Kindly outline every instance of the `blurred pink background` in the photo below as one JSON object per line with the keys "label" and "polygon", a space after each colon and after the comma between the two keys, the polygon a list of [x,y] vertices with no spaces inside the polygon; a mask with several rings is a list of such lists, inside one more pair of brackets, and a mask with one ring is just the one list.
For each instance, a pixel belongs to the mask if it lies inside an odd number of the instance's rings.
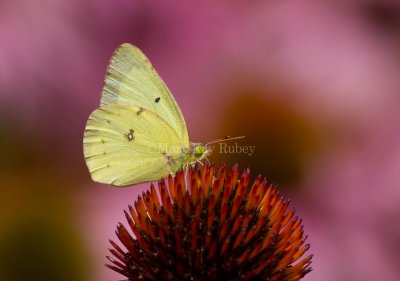
{"label": "blurred pink background", "polygon": [[205,142],[225,136],[247,135],[241,144],[256,146],[254,155],[212,155],[211,160],[218,162],[239,163],[242,168],[249,166],[255,174],[261,173],[278,185],[302,218],[314,258],[312,272],[303,279],[308,281],[367,280],[400,280],[400,125],[400,6],[398,1],[349,0],[345,1],[205,1],[195,4],[182,1],[62,1],[5,1],[0,4],[0,280],[9,281],[41,280],[121,280],[121,276],[104,267],[109,238],[115,239],[114,229],[118,221],[125,222],[123,212],[149,184],[120,189],[94,183],[90,179],[82,154],[82,136],[88,115],[99,105],[101,87],[109,58],[119,44],[129,42],[140,47],[150,59],[174,95],[185,117],[192,140]]}

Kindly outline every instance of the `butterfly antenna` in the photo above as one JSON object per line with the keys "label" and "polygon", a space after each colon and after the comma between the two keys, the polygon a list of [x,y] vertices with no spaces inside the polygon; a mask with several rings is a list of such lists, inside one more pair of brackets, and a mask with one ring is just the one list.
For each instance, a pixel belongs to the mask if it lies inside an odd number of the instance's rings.
{"label": "butterfly antenna", "polygon": [[211,144],[227,141],[241,139],[245,138],[245,136],[241,136],[235,137],[226,136],[226,137],[222,139],[218,139],[207,143],[204,145],[207,146]]}

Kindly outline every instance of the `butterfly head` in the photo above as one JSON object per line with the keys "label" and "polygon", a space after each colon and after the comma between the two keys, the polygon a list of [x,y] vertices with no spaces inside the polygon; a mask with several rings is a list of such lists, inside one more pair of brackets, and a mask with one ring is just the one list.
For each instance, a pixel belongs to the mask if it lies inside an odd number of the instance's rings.
{"label": "butterfly head", "polygon": [[206,145],[199,143],[193,143],[193,148],[192,152],[196,160],[201,160],[208,156],[210,153],[210,152]]}

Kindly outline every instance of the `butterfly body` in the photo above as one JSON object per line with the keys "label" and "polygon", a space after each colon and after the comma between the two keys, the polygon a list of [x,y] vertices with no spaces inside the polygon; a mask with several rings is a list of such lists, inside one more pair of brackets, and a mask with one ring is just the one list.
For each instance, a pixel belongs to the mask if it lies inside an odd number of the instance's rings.
{"label": "butterfly body", "polygon": [[209,153],[207,147],[198,143],[190,143],[187,128],[181,112],[174,98],[145,55],[137,48],[129,44],[123,44],[114,53],[109,64],[101,96],[100,107],[90,114],[84,133],[83,145],[85,160],[94,181],[119,186],[123,186],[157,180],[204,159]]}

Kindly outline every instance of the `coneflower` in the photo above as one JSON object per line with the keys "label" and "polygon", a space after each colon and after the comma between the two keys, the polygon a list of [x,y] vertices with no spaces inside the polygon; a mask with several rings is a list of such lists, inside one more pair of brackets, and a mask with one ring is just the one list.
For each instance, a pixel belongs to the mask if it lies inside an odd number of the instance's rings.
{"label": "coneflower", "polygon": [[311,255],[301,258],[309,248],[309,244],[304,245],[306,238],[303,233],[302,221],[294,216],[294,210],[288,210],[289,201],[285,200],[276,189],[259,176],[250,186],[250,170],[246,170],[239,176],[239,170],[236,165],[227,176],[226,166],[222,165],[216,174],[213,165],[197,168],[190,168],[186,177],[182,171],[158,183],[158,194],[153,184],[138,200],[125,213],[130,228],[134,236],[121,224],[117,227],[116,233],[126,250],[121,249],[115,242],[110,241],[113,247],[110,251],[114,257],[106,257],[112,262],[108,267],[125,276],[130,280],[262,280],[279,281],[299,280],[311,271]]}

